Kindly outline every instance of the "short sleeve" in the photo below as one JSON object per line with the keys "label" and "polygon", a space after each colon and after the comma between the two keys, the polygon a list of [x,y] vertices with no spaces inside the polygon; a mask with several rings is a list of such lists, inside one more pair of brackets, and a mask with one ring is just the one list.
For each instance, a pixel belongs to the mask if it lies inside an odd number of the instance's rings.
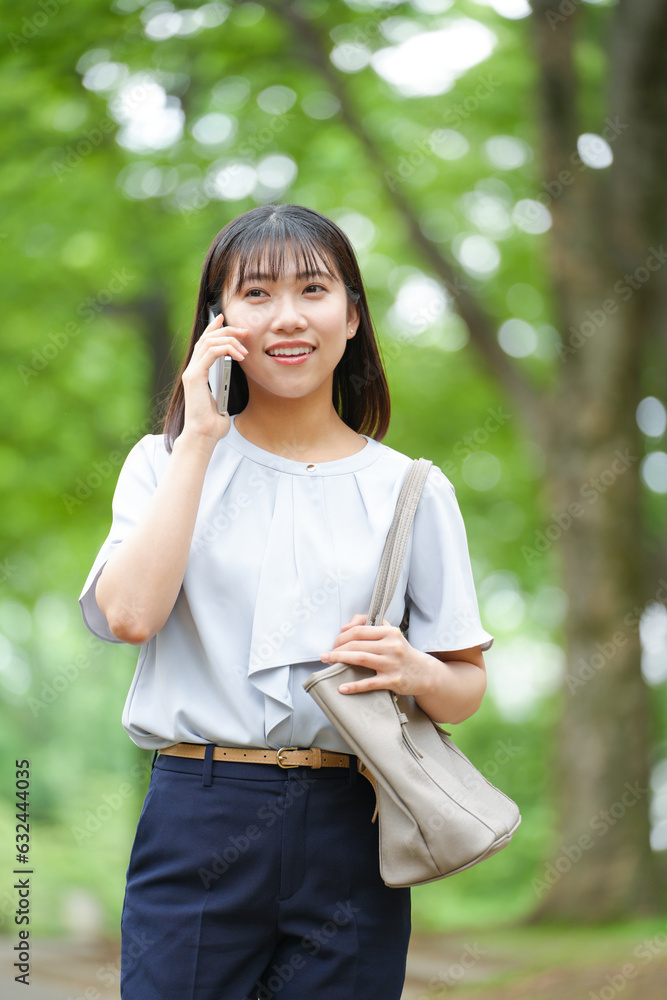
{"label": "short sleeve", "polygon": [[155,436],[148,434],[138,441],[129,452],[121,469],[112,501],[112,522],[110,532],[99,550],[79,598],[79,603],[86,627],[99,638],[111,642],[122,642],[111,631],[106,617],[97,604],[95,593],[96,582],[111,554],[124,539],[130,530],[138,521],[155,490],[157,482],[153,464],[151,458],[154,454]]}
{"label": "short sleeve", "polygon": [[412,530],[412,545],[406,596],[410,613],[408,639],[413,647],[425,652],[453,651],[480,645],[482,650],[489,649],[495,639],[481,625],[464,523],[452,483],[435,464],[430,470],[416,512]]}

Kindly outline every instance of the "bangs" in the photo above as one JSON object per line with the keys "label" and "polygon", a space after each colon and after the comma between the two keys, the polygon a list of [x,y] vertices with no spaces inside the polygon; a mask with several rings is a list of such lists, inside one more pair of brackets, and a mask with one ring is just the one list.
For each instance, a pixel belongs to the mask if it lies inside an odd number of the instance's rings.
{"label": "bangs", "polygon": [[245,231],[227,252],[225,264],[225,273],[223,281],[225,285],[236,275],[232,292],[238,295],[248,276],[254,279],[279,281],[285,277],[288,268],[295,263],[297,279],[313,278],[324,271],[334,280],[342,281],[334,262],[316,234],[306,231],[304,227],[285,226],[282,219],[280,228],[274,223],[264,224],[252,233]]}

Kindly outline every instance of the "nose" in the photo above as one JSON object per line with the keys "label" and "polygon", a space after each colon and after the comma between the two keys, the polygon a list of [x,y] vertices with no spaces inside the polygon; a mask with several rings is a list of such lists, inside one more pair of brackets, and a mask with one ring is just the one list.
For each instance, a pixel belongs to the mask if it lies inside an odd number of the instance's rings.
{"label": "nose", "polygon": [[299,297],[287,293],[274,297],[274,305],[270,328],[272,332],[284,332],[301,331],[307,328],[308,323],[300,306]]}

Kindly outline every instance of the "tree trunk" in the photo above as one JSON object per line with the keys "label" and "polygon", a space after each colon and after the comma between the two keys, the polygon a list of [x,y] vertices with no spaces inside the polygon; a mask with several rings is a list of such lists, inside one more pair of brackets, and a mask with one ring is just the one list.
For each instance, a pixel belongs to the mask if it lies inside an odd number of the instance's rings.
{"label": "tree trunk", "polygon": [[[591,343],[580,348],[594,354],[607,386],[603,395],[588,381],[570,375],[560,394],[559,412],[572,414],[565,433],[555,425],[548,460],[548,483],[551,511],[543,536],[558,548],[569,603],[565,626],[567,668],[563,693],[563,708],[555,755],[555,780],[559,809],[558,837],[543,873],[532,882],[539,902],[532,919],[544,918],[602,920],[657,911],[659,902],[649,838],[649,791],[650,721],[647,690],[640,669],[639,618],[646,599],[638,467],[641,453],[634,415],[640,393],[637,357],[627,356],[625,365],[612,366],[603,349]],[[633,328],[639,308],[630,308],[615,320],[621,333]]]}
{"label": "tree trunk", "polygon": [[172,338],[169,326],[169,318],[167,306],[168,297],[165,293],[159,292],[151,296],[146,297],[136,304],[144,321],[145,331],[152,361],[153,389],[152,401],[153,405],[153,419],[157,425],[167,405],[175,374],[173,362],[169,348]]}
{"label": "tree trunk", "polygon": [[166,403],[175,375],[175,370],[169,348],[171,339],[166,292],[159,291],[153,294],[147,294],[140,298],[122,303],[111,303],[105,308],[109,314],[137,316],[142,326],[151,361],[151,376],[150,395],[152,407],[151,418],[156,426]]}
{"label": "tree trunk", "polygon": [[648,319],[658,291],[651,279],[662,267],[662,250],[652,245],[652,196],[656,191],[656,144],[664,124],[649,98],[652,90],[664,91],[663,45],[667,23],[667,3],[651,0],[639,12],[622,3],[616,15],[610,58],[612,70],[607,138],[613,141],[614,163],[609,173],[573,170],[570,159],[578,132],[571,52],[574,16],[560,35],[546,27],[545,0],[533,0],[535,46],[543,67],[542,106],[544,125],[543,158],[547,177],[568,180],[550,207],[553,220],[551,263],[563,344],[561,359],[563,373],[554,406],[561,423],[552,423],[547,444],[550,515],[545,535],[559,547],[569,604],[565,627],[567,666],[555,767],[559,804],[558,838],[551,861],[533,884],[540,901],[531,918],[602,920],[659,910],[654,858],[649,844],[649,799],[650,721],[648,694],[640,669],[639,618],[650,593],[647,580],[639,471],[642,445],[636,423]]}

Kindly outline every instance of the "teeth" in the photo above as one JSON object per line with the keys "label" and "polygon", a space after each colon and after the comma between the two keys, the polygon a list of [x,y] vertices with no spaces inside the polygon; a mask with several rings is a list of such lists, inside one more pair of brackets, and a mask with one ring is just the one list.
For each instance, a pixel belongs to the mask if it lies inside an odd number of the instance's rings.
{"label": "teeth", "polygon": [[294,347],[284,348],[284,347],[272,349],[267,352],[270,356],[284,355],[286,356],[311,353],[315,348],[299,346],[300,347]]}

